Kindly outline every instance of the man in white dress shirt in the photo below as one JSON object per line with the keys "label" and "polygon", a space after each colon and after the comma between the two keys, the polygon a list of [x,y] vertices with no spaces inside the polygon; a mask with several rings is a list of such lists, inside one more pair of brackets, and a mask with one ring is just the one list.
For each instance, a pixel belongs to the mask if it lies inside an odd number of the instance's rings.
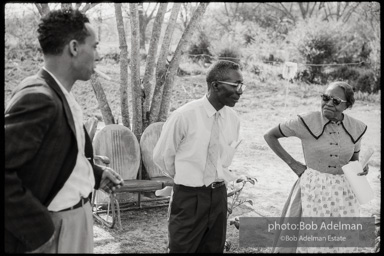
{"label": "man in white dress shirt", "polygon": [[153,159],[165,175],[174,179],[173,194],[170,204],[168,229],[169,235],[169,253],[190,252],[195,253],[206,252],[223,253],[226,236],[227,215],[227,198],[226,183],[234,178],[228,170],[239,139],[240,121],[235,111],[231,109],[238,101],[245,87],[239,65],[230,61],[218,61],[211,66],[207,73],[206,79],[209,92],[200,99],[188,103],[173,112],[163,126],[159,140],[154,150]]}

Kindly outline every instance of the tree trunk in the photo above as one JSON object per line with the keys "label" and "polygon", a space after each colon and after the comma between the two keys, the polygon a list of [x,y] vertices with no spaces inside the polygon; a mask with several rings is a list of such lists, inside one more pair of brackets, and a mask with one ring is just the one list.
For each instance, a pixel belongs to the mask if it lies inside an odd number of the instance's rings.
{"label": "tree trunk", "polygon": [[89,10],[96,6],[97,5],[101,3],[87,3],[80,11],[83,13],[85,13]]}
{"label": "tree trunk", "polygon": [[143,131],[149,124],[149,114],[151,102],[153,91],[153,87],[151,83],[153,76],[156,58],[157,51],[162,25],[167,7],[168,3],[164,2],[160,4],[153,26],[151,41],[150,41],[148,53],[146,61],[146,67],[143,80],[143,83],[145,95],[144,109],[143,114],[144,119],[143,124]]}
{"label": "tree trunk", "polygon": [[156,83],[152,100],[149,119],[149,123],[158,122],[161,104],[165,79],[167,70],[167,58],[170,44],[176,21],[181,5],[181,3],[175,2],[173,5],[172,11],[168,23],[163,40],[156,67]]}
{"label": "tree trunk", "polygon": [[41,17],[45,16],[46,14],[50,12],[50,8],[49,8],[48,4],[43,4],[35,3],[35,5],[38,10]]}
{"label": "tree trunk", "polygon": [[122,13],[121,7],[121,3],[114,3],[115,9],[117,27],[119,38],[119,44],[121,52],[120,53],[120,105],[121,109],[122,121],[123,125],[131,130],[130,121],[129,111],[128,96],[128,49],[124,27],[124,23]]}
{"label": "tree trunk", "polygon": [[209,3],[210,2],[205,2],[199,4],[192,17],[178,44],[168,69],[165,82],[164,87],[161,105],[159,116],[159,121],[164,121],[167,119],[170,106],[173,86],[174,77],[175,77],[180,60],[180,58],[186,46],[188,41],[192,37],[193,32],[205,11]]}
{"label": "tree trunk", "polygon": [[144,50],[145,52],[145,40],[146,40],[145,36],[145,32],[146,26],[144,20],[144,13],[143,2],[139,2],[141,3],[138,3],[138,12],[139,18],[140,36],[140,49]]}
{"label": "tree trunk", "polygon": [[132,99],[132,106],[133,114],[132,123],[133,125],[132,130],[139,142],[141,137],[142,131],[142,120],[143,98],[144,94],[141,86],[140,75],[140,57],[139,53],[140,47],[140,37],[138,11],[138,3],[129,3],[130,10],[131,36],[131,69],[132,73],[131,77]]}
{"label": "tree trunk", "polygon": [[98,22],[98,41],[101,42],[101,34],[102,30],[101,29],[103,20],[102,15],[102,10],[103,9],[99,8],[97,20]]}
{"label": "tree trunk", "polygon": [[91,77],[91,83],[95,93],[97,99],[99,104],[99,108],[101,111],[105,125],[111,124],[115,124],[114,119],[105,94],[100,82],[99,81],[97,77],[97,74],[93,74]]}

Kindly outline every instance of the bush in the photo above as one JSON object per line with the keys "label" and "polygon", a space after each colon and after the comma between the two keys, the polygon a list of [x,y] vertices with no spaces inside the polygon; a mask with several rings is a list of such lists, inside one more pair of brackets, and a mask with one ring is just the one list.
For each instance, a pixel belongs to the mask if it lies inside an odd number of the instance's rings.
{"label": "bush", "polygon": [[313,18],[298,22],[294,30],[290,31],[287,40],[291,42],[301,59],[308,64],[308,70],[310,74],[309,82],[313,83],[316,80],[324,81],[326,77],[323,76],[324,66],[318,65],[310,66],[310,64],[328,64],[332,63],[337,55],[338,46],[338,42],[340,35],[340,31],[343,31],[343,23],[335,23],[331,26],[329,22],[325,21],[320,18]]}
{"label": "bush", "polygon": [[239,64],[240,64],[241,57],[241,53],[240,49],[233,46],[227,46],[229,47],[222,48],[218,53],[218,58],[221,60],[227,60],[235,62]]}
{"label": "bush", "polygon": [[361,73],[354,85],[354,87],[356,91],[365,92],[369,94],[378,92],[374,92],[375,84],[374,73],[371,71],[368,71]]}
{"label": "bush", "polygon": [[[307,63],[314,64],[319,64],[330,63],[336,51],[336,45],[334,41],[331,36],[331,35],[319,33],[319,34],[308,35],[308,37],[304,39],[302,43],[298,49],[302,56],[305,57]],[[312,81],[317,77],[321,77],[323,70],[323,66],[308,66],[312,77]]]}
{"label": "bush", "polygon": [[358,69],[354,67],[346,66],[340,66],[332,71],[327,75],[329,80],[332,81],[339,80],[348,81],[349,84],[352,81],[356,81],[360,75],[360,73]]}
{"label": "bush", "polygon": [[202,31],[200,31],[198,35],[198,37],[197,41],[192,43],[189,48],[188,52],[190,56],[189,57],[193,62],[197,62],[201,60],[202,60],[206,63],[210,63],[211,57],[211,52],[209,51],[210,43],[208,38],[206,34]]}

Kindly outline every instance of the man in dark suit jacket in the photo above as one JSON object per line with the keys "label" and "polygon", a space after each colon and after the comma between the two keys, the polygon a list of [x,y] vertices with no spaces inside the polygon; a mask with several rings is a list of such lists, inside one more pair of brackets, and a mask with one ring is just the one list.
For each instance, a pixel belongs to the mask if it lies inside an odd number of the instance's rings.
{"label": "man in dark suit jacket", "polygon": [[94,70],[95,61],[98,57],[96,35],[86,16],[78,11],[69,10],[52,11],[44,17],[39,25],[39,41],[44,54],[44,67],[35,75],[27,78],[12,92],[12,97],[5,110],[5,196],[5,218],[5,252],[15,253],[22,252],[69,252],[80,253],[93,251],[93,221],[89,200],[89,196],[93,188],[112,192],[122,185],[122,179],[116,172],[109,168],[93,164],[93,151],[91,141],[82,123],[82,112],[70,91],[77,80],[89,80]]}

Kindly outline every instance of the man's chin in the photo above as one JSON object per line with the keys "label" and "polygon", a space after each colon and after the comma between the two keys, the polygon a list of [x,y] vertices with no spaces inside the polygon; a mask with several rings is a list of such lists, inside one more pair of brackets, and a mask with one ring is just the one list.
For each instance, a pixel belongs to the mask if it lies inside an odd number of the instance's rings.
{"label": "man's chin", "polygon": [[228,103],[227,106],[230,107],[234,107],[235,106],[237,102],[230,102],[232,103]]}

